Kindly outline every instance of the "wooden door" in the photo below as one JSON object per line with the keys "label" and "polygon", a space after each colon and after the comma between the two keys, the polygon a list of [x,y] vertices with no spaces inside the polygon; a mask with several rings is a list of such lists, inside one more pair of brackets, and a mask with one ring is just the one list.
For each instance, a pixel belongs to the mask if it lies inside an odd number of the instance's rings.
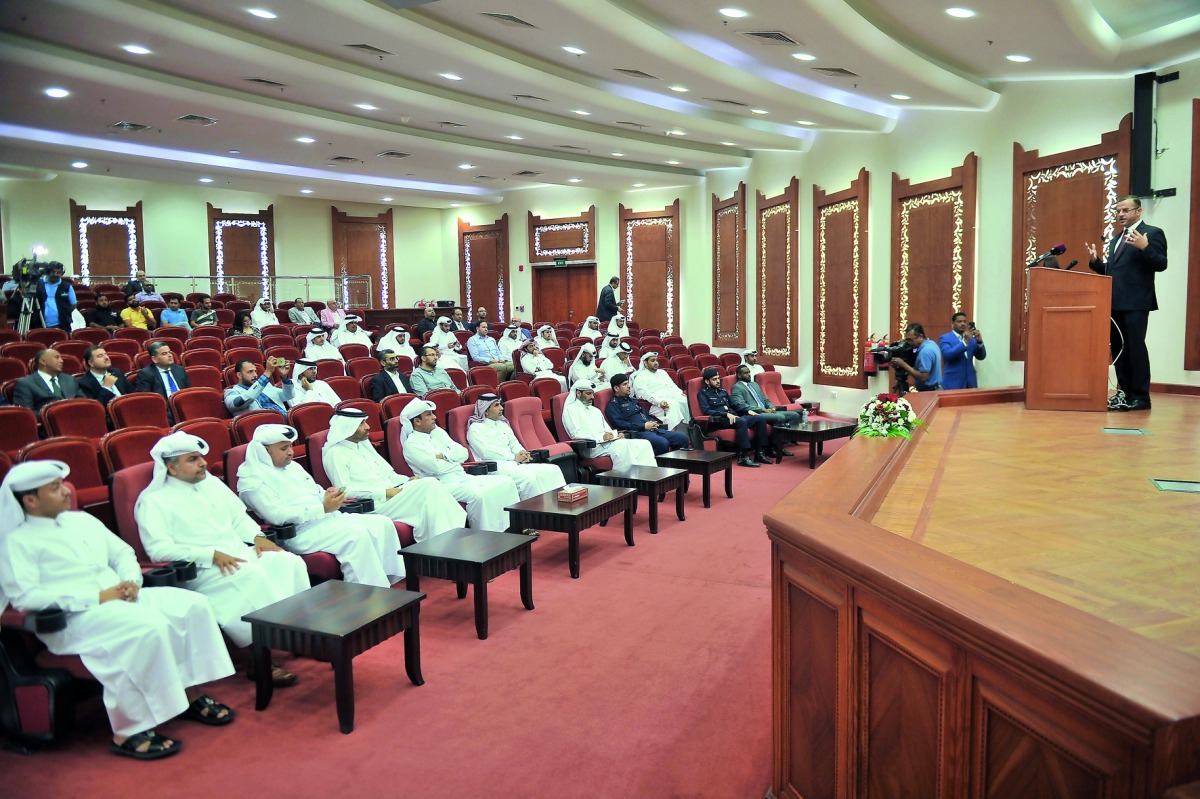
{"label": "wooden door", "polygon": [[350,216],[331,205],[335,277],[341,278],[340,299],[348,309],[391,308],[391,277],[393,269],[392,244],[392,208],[371,218]]}
{"label": "wooden door", "polygon": [[274,274],[273,205],[255,214],[242,214],[226,213],[208,203],[208,230],[210,257],[210,273],[217,291],[234,293],[241,298],[252,302],[263,296],[270,297]]}
{"label": "wooden door", "polygon": [[534,269],[533,294],[533,320],[547,322],[551,324],[566,320],[579,324],[589,316],[594,314],[598,296],[596,281],[595,263],[562,267],[542,267]]}

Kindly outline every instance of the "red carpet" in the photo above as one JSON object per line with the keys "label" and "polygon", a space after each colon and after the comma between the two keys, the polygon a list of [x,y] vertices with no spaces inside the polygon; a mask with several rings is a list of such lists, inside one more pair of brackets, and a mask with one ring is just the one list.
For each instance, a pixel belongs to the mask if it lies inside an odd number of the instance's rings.
{"label": "red carpet", "polygon": [[566,536],[547,532],[534,546],[534,612],[520,605],[516,571],[490,584],[490,638],[475,638],[471,598],[459,601],[450,582],[425,579],[421,621],[424,686],[414,687],[404,674],[402,638],[393,639],[355,659],[356,730],[348,736],[338,732],[329,666],[297,658],[286,662],[302,678],[298,687],[276,690],[271,706],[261,714],[253,710],[253,684],[238,676],[215,685],[211,693],[236,708],[238,720],[222,729],[177,720],[162,728],[186,741],[182,754],[157,763],[137,763],[107,753],[108,731],[99,701],[83,706],[77,731],[64,743],[28,757],[0,751],[4,797],[148,796],[379,797],[706,797],[758,799],[767,792],[771,766],[769,545],[760,516],[809,472],[803,447],[796,458],[755,470],[735,467],[735,499],[727,499],[716,479],[712,509],[703,509],[697,478],[686,500],[687,522],[677,521],[672,497],[661,507],[659,535],[648,534],[644,498],[635,520],[635,548],[625,547],[618,518],[582,534],[580,580],[567,576]]}

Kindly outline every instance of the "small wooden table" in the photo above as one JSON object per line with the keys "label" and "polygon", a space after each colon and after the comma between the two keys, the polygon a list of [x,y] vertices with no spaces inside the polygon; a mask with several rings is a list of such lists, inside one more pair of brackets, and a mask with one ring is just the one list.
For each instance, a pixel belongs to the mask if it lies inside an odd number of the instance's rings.
{"label": "small wooden table", "polygon": [[268,708],[273,692],[271,649],[278,649],[331,662],[334,671],[336,706],[341,733],[353,732],[355,712],[352,661],[355,656],[399,633],[404,632],[405,670],[413,685],[424,684],[420,660],[419,610],[425,594],[331,580],[242,617],[251,624],[252,636],[251,651],[256,667],[256,711]]}
{"label": "small wooden table", "polygon": [[[773,426],[773,438],[802,443],[807,442],[809,446],[809,469],[815,469],[817,455],[822,454],[824,441],[852,436],[857,427],[857,423],[851,422],[818,420],[803,423],[777,424]],[[778,464],[782,459],[781,455],[775,460]]]}
{"label": "small wooden table", "polygon": [[685,521],[684,500],[688,474],[686,470],[677,468],[641,466],[634,465],[622,470],[612,470],[598,474],[595,479],[602,485],[635,488],[640,496],[648,497],[649,513],[649,529],[651,534],[657,534],[659,497],[670,491],[675,491],[676,499],[676,513],[680,521]]}
{"label": "small wooden table", "polygon": [[419,577],[431,577],[455,581],[459,599],[465,598],[468,582],[473,586],[475,621],[478,639],[488,638],[488,609],[487,586],[489,581],[514,568],[520,568],[520,597],[525,608],[533,611],[531,548],[535,537],[521,534],[457,528],[402,549],[406,573],[406,588],[413,592],[419,591]]}
{"label": "small wooden table", "polygon": [[598,523],[603,524],[613,515],[624,511],[624,529],[626,544],[634,546],[632,515],[636,509],[637,493],[636,489],[589,485],[587,498],[574,503],[559,503],[556,489],[505,508],[510,514],[510,530],[515,531],[530,528],[546,531],[564,532],[569,535],[568,546],[569,569],[572,578],[579,578],[579,532]]}
{"label": "small wooden table", "polygon": [[690,475],[702,475],[702,494],[704,508],[711,508],[711,476],[720,471],[725,471],[725,492],[728,498],[733,498],[733,466],[736,459],[736,453],[722,451],[700,450],[685,451],[675,450],[655,457],[660,466],[684,469]]}

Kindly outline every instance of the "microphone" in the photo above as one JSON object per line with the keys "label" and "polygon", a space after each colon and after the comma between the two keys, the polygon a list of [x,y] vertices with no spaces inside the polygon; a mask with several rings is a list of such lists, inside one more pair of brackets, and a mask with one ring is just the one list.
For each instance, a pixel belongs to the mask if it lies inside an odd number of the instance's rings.
{"label": "microphone", "polygon": [[1066,245],[1061,243],[1056,245],[1047,252],[1038,257],[1039,261],[1065,253],[1067,249]]}
{"label": "microphone", "polygon": [[1065,269],[1068,271],[1072,270],[1078,263],[1078,260],[1072,260]]}

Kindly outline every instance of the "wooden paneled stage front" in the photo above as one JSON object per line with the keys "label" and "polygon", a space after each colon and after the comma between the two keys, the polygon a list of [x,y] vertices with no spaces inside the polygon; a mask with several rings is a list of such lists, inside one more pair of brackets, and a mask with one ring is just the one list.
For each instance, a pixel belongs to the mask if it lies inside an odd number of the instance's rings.
{"label": "wooden paneled stage front", "polygon": [[[1024,410],[1018,390],[916,396],[912,402],[931,424],[912,440],[853,440],[765,516],[774,554],[775,795],[781,797],[1153,797],[1197,794],[1166,792],[1200,779],[1200,496],[1159,492],[1150,478],[1200,480],[1200,399],[1156,395],[1151,413],[1115,414]],[[1147,429],[1151,436],[1105,435],[1103,426]]]}

